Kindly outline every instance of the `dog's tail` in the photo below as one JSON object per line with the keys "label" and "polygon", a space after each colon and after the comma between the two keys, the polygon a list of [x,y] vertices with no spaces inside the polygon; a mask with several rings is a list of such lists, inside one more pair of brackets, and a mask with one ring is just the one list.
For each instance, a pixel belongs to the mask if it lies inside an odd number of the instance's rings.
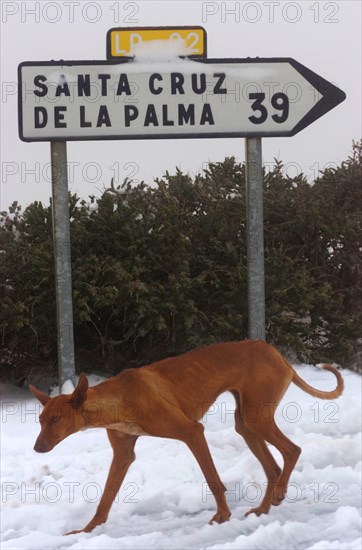
{"label": "dog's tail", "polygon": [[293,368],[294,373],[292,381],[301,389],[307,393],[317,398],[324,399],[335,399],[339,397],[343,392],[344,386],[344,382],[342,377],[340,373],[337,368],[327,364],[319,364],[317,366],[333,373],[337,379],[337,387],[332,391],[322,391],[314,388],[308,384],[301,378],[299,376]]}

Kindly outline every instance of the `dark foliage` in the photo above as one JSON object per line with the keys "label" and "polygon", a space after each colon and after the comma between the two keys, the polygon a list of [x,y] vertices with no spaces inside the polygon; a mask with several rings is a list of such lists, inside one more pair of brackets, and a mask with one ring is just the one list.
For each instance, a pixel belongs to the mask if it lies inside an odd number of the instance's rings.
{"label": "dark foliage", "polygon": [[[247,299],[245,230],[244,167],[228,157],[223,163],[210,163],[204,173],[193,178],[178,171],[173,175],[167,173],[152,186],[142,183],[136,187],[126,180],[122,186],[105,190],[100,198],[91,197],[88,203],[70,194],[71,235],[75,336],[78,366],[115,372],[127,366],[135,366],[212,342],[247,338]],[[302,174],[292,178],[286,177],[280,162],[265,177],[265,194],[264,198],[267,325],[267,339],[285,350],[293,350],[300,359],[346,361],[356,350],[360,320],[360,271],[359,264],[361,212],[360,192],[362,144],[354,144],[352,156],[337,168],[325,170],[311,186]],[[56,368],[56,331],[51,207],[35,201],[22,212],[17,202],[2,214],[0,229],[0,303],[1,373],[18,380],[28,377],[32,368]]]}

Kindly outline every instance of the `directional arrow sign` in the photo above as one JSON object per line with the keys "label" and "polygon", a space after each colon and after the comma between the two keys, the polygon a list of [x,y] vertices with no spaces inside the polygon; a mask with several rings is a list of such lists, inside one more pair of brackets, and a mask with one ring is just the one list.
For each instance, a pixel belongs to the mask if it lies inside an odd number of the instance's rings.
{"label": "directional arrow sign", "polygon": [[155,61],[146,63],[123,61],[116,62],[96,61],[26,62],[19,65],[19,135],[23,141],[129,139],[292,136],[345,100],[346,93],[291,58],[248,59],[205,59],[198,62],[180,59],[168,63]]}

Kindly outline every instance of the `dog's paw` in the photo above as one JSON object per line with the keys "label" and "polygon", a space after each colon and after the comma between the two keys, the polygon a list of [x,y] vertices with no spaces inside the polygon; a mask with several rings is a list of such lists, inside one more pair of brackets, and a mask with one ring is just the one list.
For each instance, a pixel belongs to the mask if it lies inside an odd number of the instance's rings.
{"label": "dog's paw", "polygon": [[271,504],[274,506],[279,506],[283,501],[285,497],[284,495],[274,495]]}
{"label": "dog's paw", "polygon": [[75,530],[65,533],[63,536],[73,535],[83,533],[88,533],[92,530],[86,527],[86,528],[78,530]]}
{"label": "dog's paw", "polygon": [[214,521],[215,522],[219,524],[223,523],[229,520],[232,512],[228,511],[226,512],[220,513],[222,512],[217,512],[209,522],[209,525],[212,525]]}
{"label": "dog's paw", "polygon": [[253,508],[248,511],[244,514],[244,517],[246,517],[250,515],[251,514],[255,514],[258,516],[259,516],[263,514],[268,514],[270,507],[270,505],[266,506],[267,505],[263,506],[261,504],[261,506]]}

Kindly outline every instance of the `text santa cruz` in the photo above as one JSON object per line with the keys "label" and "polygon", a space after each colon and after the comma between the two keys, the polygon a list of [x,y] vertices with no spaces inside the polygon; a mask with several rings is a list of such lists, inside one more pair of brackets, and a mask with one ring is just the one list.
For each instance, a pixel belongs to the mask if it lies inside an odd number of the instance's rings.
{"label": "text santa cruz", "polygon": [[[170,105],[166,102],[151,102],[140,105],[137,97],[138,87],[132,80],[132,76],[121,72],[116,79],[109,73],[100,73],[96,75],[84,74],[72,75],[69,79],[65,73],[59,75],[58,82],[49,82],[45,75],[37,74],[34,78],[34,95],[40,98],[46,98],[49,103],[58,103],[67,98],[67,105],[34,106],[34,127],[38,129],[47,127],[48,122],[56,128],[67,128],[69,117],[74,117],[74,110],[70,113],[69,106],[78,98],[88,99],[88,103],[78,105],[79,127],[82,128],[118,126],[123,123],[124,127],[130,127],[136,121],[146,127],[155,126],[215,125],[211,104],[206,102],[188,103],[176,102],[172,118],[170,114]],[[155,99],[163,95],[167,98],[177,96],[181,99],[186,94],[190,99],[190,93],[199,96],[204,94],[223,95],[228,93],[225,83],[225,73],[199,73],[183,74],[175,71],[165,75],[155,72],[145,78],[147,93]],[[102,98],[112,97],[119,105],[118,120],[112,120],[115,114],[110,112],[109,102],[102,102]]]}

